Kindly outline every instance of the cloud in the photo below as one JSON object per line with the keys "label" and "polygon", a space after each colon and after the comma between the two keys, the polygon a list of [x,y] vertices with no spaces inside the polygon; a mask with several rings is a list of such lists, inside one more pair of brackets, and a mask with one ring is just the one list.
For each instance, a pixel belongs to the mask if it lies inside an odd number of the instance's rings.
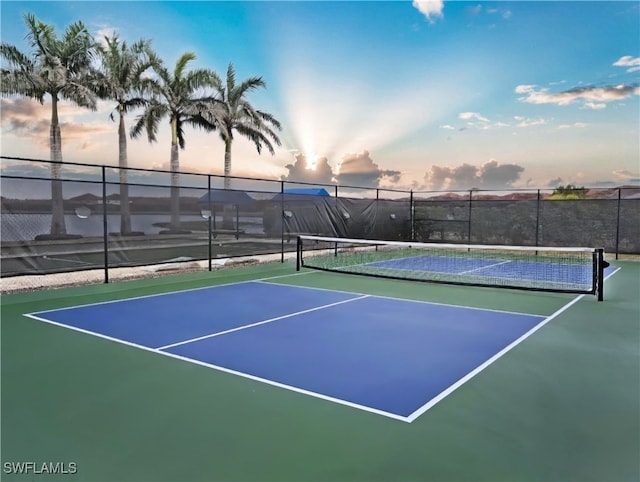
{"label": "cloud", "polygon": [[[463,131],[469,128],[473,128],[481,130],[486,130],[496,128],[508,127],[509,125],[503,122],[498,121],[496,122],[491,122],[491,120],[479,113],[475,112],[463,112],[458,114],[459,119],[467,121],[466,126],[458,129],[459,131]],[[441,126],[441,128],[447,128],[450,126]]]}
{"label": "cloud", "polygon": [[554,188],[564,184],[564,182],[562,178],[561,177],[557,177],[557,178],[551,180],[547,182],[547,186],[549,187],[553,187]]}
{"label": "cloud", "polygon": [[625,169],[620,169],[612,171],[613,177],[617,180],[625,182],[637,182],[640,177],[640,173],[637,172],[635,173]]}
{"label": "cloud", "polygon": [[463,112],[458,115],[459,118],[463,120],[471,120],[475,119],[480,121],[483,122],[490,122],[488,121],[490,120],[478,113],[472,112]]}
{"label": "cloud", "polygon": [[[49,149],[49,142],[51,109],[50,105],[42,105],[32,100],[25,98],[12,99],[0,99],[0,124],[4,133],[9,134],[30,143],[43,150]],[[79,112],[76,107],[66,104],[60,104],[58,110],[63,146],[67,143],[76,141],[80,143],[80,149],[87,149],[95,145],[89,139],[96,135],[111,132],[116,132],[114,127],[107,124],[95,123],[90,124],[73,122],[73,116]]]}
{"label": "cloud", "polygon": [[613,66],[628,67],[627,72],[634,72],[640,70],[640,57],[632,57],[627,55],[622,57],[612,64]]}
{"label": "cloud", "polygon": [[339,167],[339,174],[335,177],[340,185],[370,187],[379,187],[380,182],[383,178],[392,183],[398,182],[401,174],[400,171],[390,170],[381,170],[378,165],[372,160],[368,151],[365,150],[359,153],[346,154],[343,159]]}
{"label": "cloud", "polygon": [[106,42],[105,37],[112,37],[118,34],[118,30],[114,27],[105,25],[98,25],[93,35],[94,39],[99,43],[104,46],[106,46]]}
{"label": "cloud", "polygon": [[606,108],[606,104],[603,103],[587,102],[583,105],[586,105],[584,106],[593,110],[598,110]]}
{"label": "cloud", "polygon": [[524,170],[524,168],[515,164],[507,164],[499,165],[497,161],[493,160],[487,162],[481,167],[479,176],[482,181],[481,187],[486,188],[490,188],[490,189],[506,187],[511,187],[513,183],[519,179],[520,175]]}
{"label": "cloud", "polygon": [[443,0],[413,0],[412,5],[422,13],[426,17],[427,21],[431,24],[435,23],[435,18],[441,18],[444,16],[443,13],[444,4]]}
{"label": "cloud", "polygon": [[521,174],[525,168],[515,164],[500,164],[495,160],[490,160],[479,167],[466,163],[453,168],[433,165],[430,171],[425,174],[424,179],[429,189],[436,190],[465,190],[474,188],[485,189],[503,189],[513,187],[513,183],[519,180]]}
{"label": "cloud", "polygon": [[[34,101],[24,98],[19,98],[15,100],[4,99],[0,100],[0,123],[4,134],[10,134],[34,145],[44,150],[49,148],[50,110]],[[61,123],[61,130],[65,124]]]}
{"label": "cloud", "polygon": [[520,116],[514,116],[514,118],[517,122],[516,127],[523,128],[541,125],[545,125],[547,123],[545,119],[540,118],[536,119],[531,119]]}
{"label": "cloud", "polygon": [[511,11],[507,9],[489,8],[485,11],[489,14],[499,14],[503,19],[507,20],[512,17],[512,13]]}
{"label": "cloud", "polygon": [[326,157],[322,157],[315,160],[315,167],[311,169],[304,154],[299,153],[294,156],[295,160],[293,164],[289,164],[285,166],[288,171],[287,176],[282,176],[282,180],[297,182],[305,182],[326,185],[335,183],[333,170]]}
{"label": "cloud", "polygon": [[601,109],[605,107],[607,102],[618,101],[634,95],[640,95],[640,86],[637,84],[620,84],[614,86],[592,87],[594,86],[579,87],[555,93],[550,93],[548,88],[539,88],[534,85],[520,85],[516,87],[515,93],[525,95],[519,98],[520,101],[533,104],[555,104],[561,106],[565,106],[575,102],[582,101],[585,107],[593,109]]}
{"label": "cloud", "polygon": [[558,126],[558,129],[581,128],[583,128],[587,126],[589,124],[581,122],[576,122],[572,124],[562,124]]}

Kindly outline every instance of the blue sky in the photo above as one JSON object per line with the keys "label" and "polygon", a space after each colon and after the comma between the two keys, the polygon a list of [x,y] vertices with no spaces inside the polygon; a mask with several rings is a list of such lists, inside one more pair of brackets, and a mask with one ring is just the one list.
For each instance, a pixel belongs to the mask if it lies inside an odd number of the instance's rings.
{"label": "blue sky", "polygon": [[[2,1],[1,40],[27,51],[23,13],[30,12],[62,33],[68,24],[81,19],[97,39],[115,32],[128,41],[150,38],[156,51],[170,67],[181,53],[192,50],[199,57],[191,66],[212,68],[222,74],[232,61],[240,78],[261,75],[268,88],[249,95],[253,105],[274,115],[282,123],[281,144],[275,155],[258,155],[251,144],[238,138],[233,147],[233,175],[425,190],[484,188],[543,188],[569,183],[587,186],[640,184],[640,4],[636,2],[462,2],[361,1],[351,2],[304,1],[207,2],[32,2]],[[112,106],[102,102],[98,111],[91,113],[68,104],[61,107],[64,160],[117,165],[116,124],[107,119]],[[49,103],[42,105],[6,97],[2,101],[2,155],[48,158]],[[186,149],[180,152],[181,170],[221,174],[225,147],[216,135],[188,130]],[[154,145],[143,139],[128,142],[130,166],[168,168],[170,139],[167,124]],[[135,114],[126,119],[131,126]]]}

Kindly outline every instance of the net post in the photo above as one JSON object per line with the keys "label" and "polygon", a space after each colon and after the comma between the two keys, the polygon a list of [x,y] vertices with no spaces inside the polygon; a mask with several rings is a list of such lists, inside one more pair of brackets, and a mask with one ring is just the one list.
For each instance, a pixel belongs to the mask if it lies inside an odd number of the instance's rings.
{"label": "net post", "polygon": [[604,300],[604,270],[609,264],[604,259],[604,248],[598,248],[596,252],[597,260],[597,291],[597,298],[599,302]]}
{"label": "net post", "polygon": [[296,253],[296,271],[300,271],[301,266],[302,248],[302,240],[300,236],[297,236]]}

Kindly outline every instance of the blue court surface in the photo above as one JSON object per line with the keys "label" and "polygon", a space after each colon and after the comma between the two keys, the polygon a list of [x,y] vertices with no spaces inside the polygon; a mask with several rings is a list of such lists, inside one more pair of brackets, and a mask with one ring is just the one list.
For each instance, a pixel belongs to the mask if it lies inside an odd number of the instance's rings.
{"label": "blue court surface", "polygon": [[590,287],[593,279],[593,269],[591,264],[556,264],[524,260],[515,260],[496,258],[457,258],[445,256],[434,256],[424,255],[374,262],[368,264],[377,267],[398,270],[423,271],[445,274],[452,274],[512,280],[525,281],[541,281],[551,283],[565,283],[580,286]]}
{"label": "blue court surface", "polygon": [[28,316],[149,350],[401,420],[410,422],[466,380],[482,369],[548,320],[544,316],[469,308],[253,281],[34,313]]}

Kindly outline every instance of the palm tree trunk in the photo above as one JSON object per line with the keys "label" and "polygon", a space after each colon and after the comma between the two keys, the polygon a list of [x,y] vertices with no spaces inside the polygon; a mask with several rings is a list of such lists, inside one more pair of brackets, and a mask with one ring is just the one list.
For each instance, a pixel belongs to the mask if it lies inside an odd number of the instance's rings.
{"label": "palm tree trunk", "polygon": [[127,179],[127,166],[128,162],[127,155],[127,144],[124,117],[124,112],[120,110],[119,115],[120,115],[118,132],[119,144],[119,168],[120,190],[120,210],[121,216],[120,231],[123,235],[131,233],[131,222],[129,202],[129,197]]}
{"label": "palm tree trunk", "polygon": [[61,136],[57,108],[57,97],[54,93],[52,96],[52,113],[50,131],[50,160],[53,161],[51,165],[51,174],[52,214],[50,235],[56,237],[62,237],[66,236],[66,229],[64,216],[63,193],[63,187],[61,177],[61,167],[62,157]]}
{"label": "palm tree trunk", "polygon": [[[231,188],[231,181],[230,177],[231,173],[231,153],[232,139],[229,137],[225,139],[224,175],[224,189],[227,190]],[[234,229],[233,212],[233,205],[225,205],[223,209],[223,229]]]}
{"label": "palm tree trunk", "polygon": [[177,122],[174,118],[171,123],[172,131],[171,156],[170,158],[171,180],[171,215],[170,230],[180,230],[180,204],[179,181],[179,150],[177,135]]}
{"label": "palm tree trunk", "polygon": [[228,138],[225,141],[225,146],[224,169],[224,189],[226,190],[231,188],[231,181],[230,177],[231,173],[231,153],[232,139]]}

